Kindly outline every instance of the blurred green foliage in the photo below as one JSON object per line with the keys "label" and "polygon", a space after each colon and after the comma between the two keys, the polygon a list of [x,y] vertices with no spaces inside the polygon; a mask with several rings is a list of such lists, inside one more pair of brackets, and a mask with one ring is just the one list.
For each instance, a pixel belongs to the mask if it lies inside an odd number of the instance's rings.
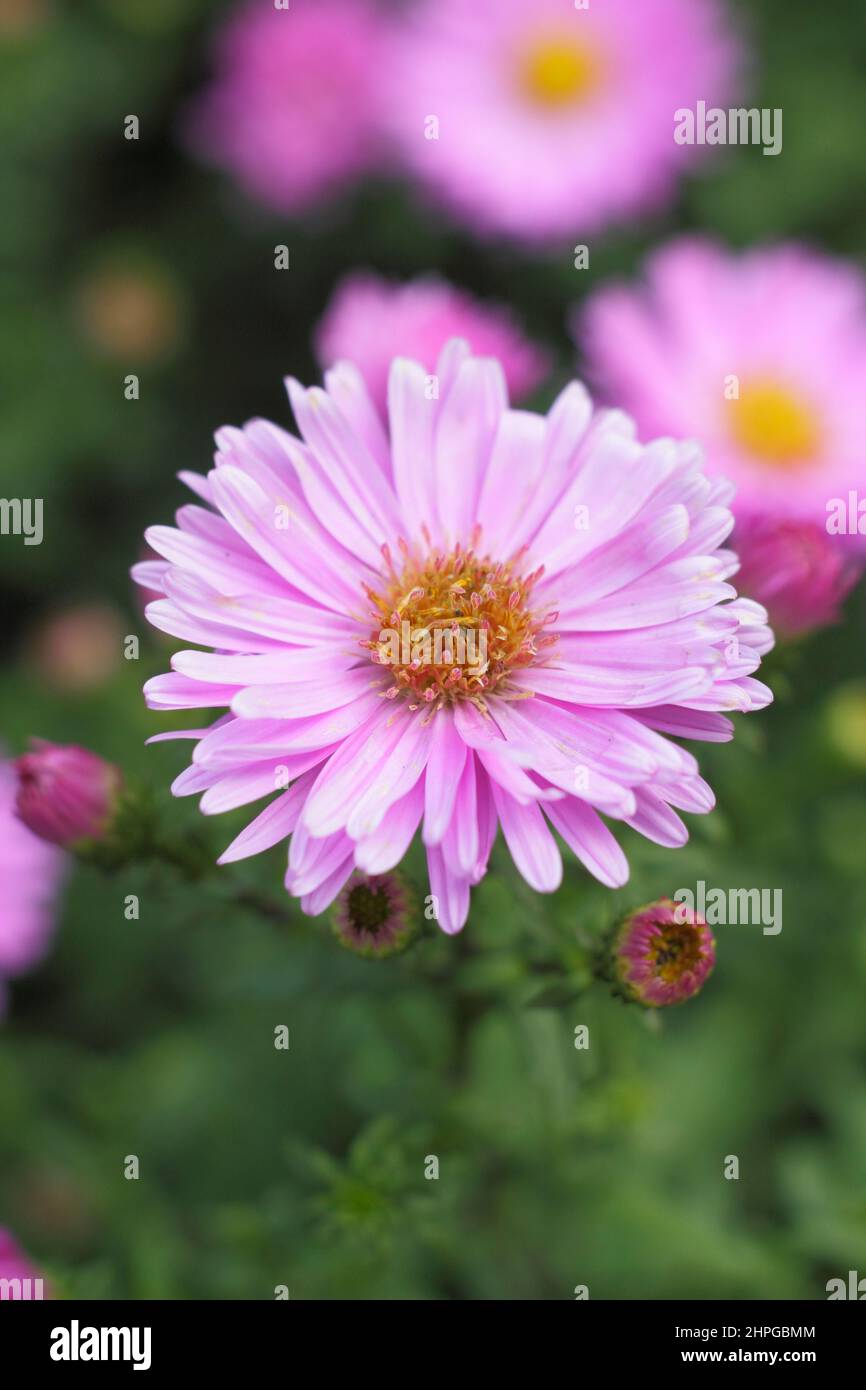
{"label": "blurred green foliage", "polygon": [[[265,922],[232,901],[232,882],[279,892],[279,849],[205,884],[181,884],[164,868],[71,875],[55,951],[33,976],[17,983],[0,1041],[0,1216],[48,1269],[62,1293],[89,1298],[268,1298],[282,1284],[294,1299],[569,1298],[580,1283],[595,1297],[823,1298],[826,1278],[866,1267],[866,792],[861,686],[838,688],[864,675],[864,596],[852,599],[843,625],[768,663],[777,705],[740,725],[736,744],[701,751],[719,805],[682,852],[664,852],[625,832],[634,879],[612,895],[572,863],[555,898],[533,896],[498,850],[461,940],[426,932],[404,956],[384,963],[357,961],[290,904],[285,927]],[[757,55],[750,101],[785,108],[784,156],[763,161],[752,148],[722,152],[656,220],[595,239],[590,272],[574,272],[570,247],[535,258],[502,244],[481,245],[416,201],[398,181],[364,185],[343,202],[293,225],[241,201],[223,179],[190,163],[177,144],[177,114],[204,74],[205,37],[226,6],[195,0],[98,0],[36,5],[32,24],[0,35],[0,379],[0,493],[45,498],[46,543],[0,548],[4,613],[0,729],[16,751],[31,733],[89,744],[157,787],[173,834],[206,833],[216,855],[244,816],[203,823],[191,801],[169,803],[166,786],[185,761],[182,746],[142,747],[147,735],[175,722],[145,712],[139,686],[166,663],[166,649],[147,631],[126,575],[146,523],[167,520],[181,493],[175,470],[207,467],[212,429],[261,413],[285,421],[281,376],[316,377],[309,336],[339,276],[359,264],[399,276],[432,269],[507,303],[558,353],[558,382],[575,368],[565,326],[570,306],[600,278],[634,271],[648,247],[680,227],[707,227],[735,243],[796,235],[864,262],[866,211],[862,150],[866,21],[861,0],[754,0],[739,11]],[[700,999],[657,1020],[587,987],[591,943],[618,912],[694,882],[784,889],[784,931],[773,938],[750,926],[719,928],[719,966]],[[109,596],[143,653],[85,692],[54,688],[32,661],[32,636],[60,604]],[[292,272],[273,273],[273,245],[290,241]],[[126,373],[141,375],[141,400],[123,399]],[[123,141],[123,118],[139,115],[141,140]],[[141,920],[124,920],[123,898],[140,894]],[[140,1156],[140,1181],[123,1180],[125,1155]],[[727,1154],[740,1156],[740,1181],[723,1180]],[[290,1050],[274,1050],[274,1028],[290,1027]],[[574,1049],[577,1025],[590,1026],[590,1049]],[[439,1181],[424,1179],[427,1156],[439,1157]],[[409,873],[425,892],[417,855]]]}

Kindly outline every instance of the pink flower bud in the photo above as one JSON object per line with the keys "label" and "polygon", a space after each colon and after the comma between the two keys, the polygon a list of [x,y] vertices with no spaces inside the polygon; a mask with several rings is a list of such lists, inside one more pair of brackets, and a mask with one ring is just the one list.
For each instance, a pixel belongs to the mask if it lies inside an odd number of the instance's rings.
{"label": "pink flower bud", "polygon": [[614,974],[624,997],[647,1007],[660,1007],[683,1002],[699,992],[715,963],[715,941],[703,918],[685,905],[665,898],[631,913],[617,932],[614,947]]}
{"label": "pink flower bud", "polygon": [[122,776],[119,769],[88,750],[77,746],[62,746],[34,739],[31,750],[17,759],[15,765],[18,777],[17,814],[30,830],[43,839],[67,848],[74,848],[88,841],[103,840],[112,823],[122,785]]}
{"label": "pink flower bud", "polygon": [[739,592],[757,600],[768,610],[771,625],[781,638],[791,638],[838,621],[841,605],[862,570],[863,562],[857,553],[814,523],[754,518],[738,524],[734,544],[742,563],[736,582]]}

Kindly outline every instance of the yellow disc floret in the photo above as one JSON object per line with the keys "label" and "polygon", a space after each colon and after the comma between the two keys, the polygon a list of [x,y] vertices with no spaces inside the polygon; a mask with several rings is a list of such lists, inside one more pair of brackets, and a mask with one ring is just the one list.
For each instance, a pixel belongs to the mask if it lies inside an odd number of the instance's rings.
{"label": "yellow disc floret", "polygon": [[523,551],[501,563],[478,553],[479,531],[468,548],[458,543],[451,551],[426,545],[423,551],[400,541],[401,563],[396,565],[387,547],[383,547],[388,572],[381,590],[367,589],[376,628],[364,644],[377,664],[389,668],[393,681],[385,693],[387,698],[408,697],[411,709],[468,699],[484,709],[484,696],[496,690],[501,694],[510,674],[533,663],[542,648],[556,640],[543,631],[556,615],[533,608],[530,593],[544,571],[522,574]]}

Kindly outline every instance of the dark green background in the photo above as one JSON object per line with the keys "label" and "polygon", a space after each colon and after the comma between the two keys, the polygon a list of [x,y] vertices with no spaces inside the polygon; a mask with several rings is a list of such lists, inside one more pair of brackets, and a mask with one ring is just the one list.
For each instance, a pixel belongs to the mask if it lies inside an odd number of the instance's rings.
{"label": "dark green background", "polygon": [[[295,1298],[570,1298],[579,1283],[594,1297],[823,1298],[826,1279],[866,1267],[866,844],[864,602],[855,594],[842,625],[767,663],[777,705],[739,724],[737,743],[700,752],[720,809],[692,822],[690,847],[668,853],[624,832],[634,879],[611,895],[571,862],[554,898],[533,896],[498,848],[461,940],[425,935],[401,960],[363,963],[340,951],[323,920],[271,925],[231,904],[238,879],[279,892],[281,851],[225,871],[212,885],[180,885],[168,869],[73,874],[53,955],[15,992],[0,1042],[0,1223],[12,1227],[65,1293],[86,1297],[268,1297],[283,1283]],[[647,248],[682,227],[710,228],[736,245],[791,235],[865,262],[866,17],[861,0],[760,0],[737,11],[756,55],[750,102],[784,109],[784,154],[767,161],[753,148],[719,152],[659,219],[592,239],[590,272],[575,272],[570,245],[532,258],[503,244],[479,244],[413,200],[398,181],[364,185],[344,203],[292,223],[245,203],[222,177],[193,165],[177,146],[177,114],[205,73],[205,36],[225,7],[196,0],[85,0],[56,6],[28,35],[0,38],[0,381],[0,495],[45,498],[45,544],[0,541],[3,629],[0,730],[14,752],[33,734],[89,744],[151,782],[178,837],[205,832],[217,854],[244,818],[203,822],[192,800],[169,804],[166,785],[185,760],[183,745],[143,749],[147,735],[176,721],[145,712],[139,686],[168,656],[141,618],[126,577],[146,523],[167,521],[184,495],[174,471],[208,466],[212,429],[262,413],[287,423],[281,377],[315,378],[309,336],[339,276],[358,265],[401,276],[433,269],[512,306],[558,358],[541,406],[575,367],[565,325],[570,306],[602,277],[635,270]],[[711,884],[784,889],[784,931],[774,938],[748,926],[719,928],[719,966],[700,999],[659,1019],[620,1005],[588,981],[588,943],[622,910],[702,878]],[[143,656],[86,696],[52,691],[26,661],[31,634],[60,603],[97,597],[120,606],[122,631],[141,634]],[[173,331],[139,357],[97,342],[81,316],[88,285],[118,266],[144,277],[166,300]],[[290,244],[292,270],[274,272],[273,246]],[[123,400],[125,373],[141,375],[141,400]],[[141,921],[123,919],[125,894],[141,894]],[[142,121],[138,143],[121,138],[127,113]],[[273,1028],[291,1028],[290,1052],[274,1051]],[[124,1155],[140,1158],[140,1181],[123,1180]],[[574,1050],[574,1028],[590,1025],[590,1050]],[[439,1156],[440,1181],[424,1181],[427,1154]],[[740,1159],[739,1181],[722,1177],[729,1154]],[[409,873],[426,892],[417,856]]]}

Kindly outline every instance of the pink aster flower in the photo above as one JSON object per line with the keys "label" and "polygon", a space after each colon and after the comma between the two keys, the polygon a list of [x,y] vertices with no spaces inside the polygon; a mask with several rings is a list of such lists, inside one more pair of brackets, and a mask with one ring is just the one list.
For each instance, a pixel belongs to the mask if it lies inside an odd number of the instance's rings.
{"label": "pink aster flower", "polygon": [[191,146],[209,160],[229,170],[249,194],[282,212],[295,213],[339,190],[366,168],[376,147],[375,95],[379,69],[378,52],[380,24],[374,5],[365,0],[293,0],[289,8],[248,0],[219,28],[214,47],[215,78],[194,106],[187,124]]}
{"label": "pink aster flower", "polygon": [[[649,260],[644,288],[606,287],[597,292],[574,324],[594,377],[608,396],[632,412],[644,434],[667,433],[699,437],[707,452],[708,473],[727,476],[736,484],[737,544],[749,572],[740,587],[771,607],[771,617],[785,630],[797,607],[810,627],[835,611],[861,564],[862,541],[827,534],[830,504],[866,485],[866,467],[861,442],[866,432],[866,281],[856,268],[796,245],[782,245],[734,254],[704,239],[682,238],[667,245]],[[772,553],[780,572],[773,583],[767,554],[751,556],[750,536],[763,545],[774,530]]]}
{"label": "pink aster flower", "polygon": [[15,1293],[4,1294],[3,1290],[7,1287],[5,1283],[0,1288],[0,1298],[15,1297],[19,1291],[22,1298],[40,1299],[50,1295],[44,1280],[8,1229],[0,1227],[0,1281],[21,1281],[21,1288]]}
{"label": "pink aster flower", "polygon": [[715,962],[715,941],[703,918],[685,905],[664,899],[631,913],[617,933],[614,951],[614,972],[624,996],[647,1007],[661,1007],[681,1003],[699,993]]}
{"label": "pink aster flower", "polygon": [[739,54],[718,0],[603,0],[581,10],[570,0],[421,0],[400,25],[389,64],[388,120],[411,170],[449,206],[484,234],[502,232],[526,240],[585,233],[660,204],[670,196],[678,176],[701,150],[674,142],[674,112],[704,99],[709,105],[728,104]]}
{"label": "pink aster flower", "polygon": [[12,762],[0,760],[0,1013],[3,1006],[4,980],[22,973],[40,960],[46,951],[54,925],[54,905],[63,869],[63,856],[58,850],[39,839],[19,820],[15,812],[17,779]]}
{"label": "pink aster flower", "polygon": [[866,429],[866,280],[856,268],[803,247],[787,244],[735,253],[704,239],[686,237],[673,241],[649,258],[643,287],[607,286],[596,292],[575,325],[593,375],[608,397],[632,412],[644,434],[669,433],[699,437],[706,450],[708,473],[726,475],[737,487],[736,512],[806,520],[825,527],[828,498],[847,496],[847,489],[866,483],[866,466],[861,441]]}
{"label": "pink aster flower", "polygon": [[386,415],[388,380],[392,360],[401,355],[420,361],[431,374],[442,349],[452,337],[465,339],[476,356],[494,356],[501,362],[512,399],[527,396],[540,384],[550,367],[549,355],[527,339],[506,308],[477,301],[471,294],[435,277],[425,277],[403,284],[392,283],[370,273],[351,274],[339,285],[317,330],[316,351],[323,369],[340,360],[350,360],[360,368],[369,391],[381,413]]}
{"label": "pink aster flower", "polygon": [[26,826],[42,839],[65,848],[74,848],[87,842],[102,840],[112,824],[122,786],[122,776],[119,769],[89,750],[81,747],[56,745],[40,739],[32,739],[30,751],[17,759],[15,765],[18,778],[17,813]]}
{"label": "pink aster flower", "polygon": [[325,375],[325,390],[287,383],[301,439],[264,420],[218,431],[215,467],[206,477],[182,474],[200,501],[177,512],[177,528],[152,527],[146,538],[165,563],[161,574],[149,565],[143,578],[165,592],[146,612],[156,627],[209,650],[184,649],[144,690],[153,709],[227,709],[215,722],[177,735],[196,741],[191,765],[174,783],[175,794],[198,794],[208,814],[272,798],[222,856],[223,862],[255,854],[291,836],[286,886],[308,913],[322,913],[355,871],[383,875],[398,864],[420,826],[426,851],[433,911],[447,932],[466,921],[471,887],[484,875],[498,827],[523,878],[542,893],[556,890],[563,870],[554,830],[602,883],[619,886],[627,877],[626,858],[602,816],[670,847],[688,838],[677,811],[707,812],[714,800],[693,756],[675,738],[728,740],[733,728],[722,711],[760,709],[771,695],[752,675],[772,640],[759,606],[739,599],[729,581],[738,561],[723,545],[732,524],[727,484],[704,477],[699,448],[665,439],[641,446],[630,420],[618,412],[595,412],[583,386],[570,383],[545,416],[509,408],[502,368],[454,340],[437,361],[439,396],[431,399],[423,365],[400,358],[391,366],[387,431],[355,367],[341,363]]}

